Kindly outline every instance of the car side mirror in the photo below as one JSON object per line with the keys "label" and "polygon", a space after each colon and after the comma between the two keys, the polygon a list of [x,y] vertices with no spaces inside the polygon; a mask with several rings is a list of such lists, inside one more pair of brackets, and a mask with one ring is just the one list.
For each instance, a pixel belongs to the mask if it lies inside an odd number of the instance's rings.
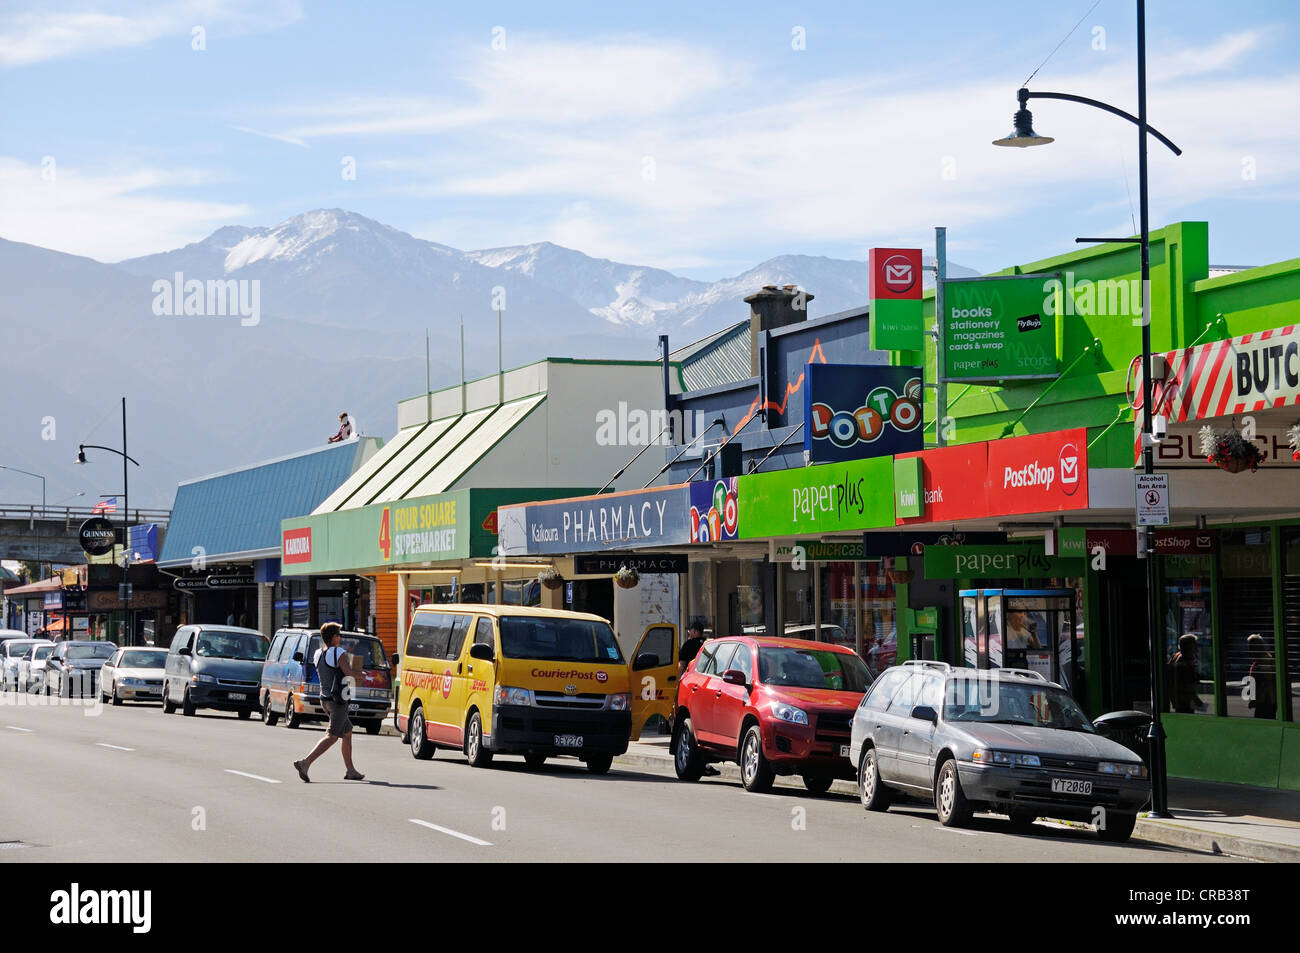
{"label": "car side mirror", "polygon": [[305,658],[302,652],[294,652],[292,656],[292,660],[296,662],[300,663],[304,662]]}
{"label": "car side mirror", "polygon": [[400,659],[400,655],[397,653],[393,653],[390,658],[390,665],[395,668],[398,666]]}
{"label": "car side mirror", "polygon": [[183,646],[178,650],[177,654],[184,656],[192,656],[192,650],[187,646]]}
{"label": "car side mirror", "polygon": [[938,718],[938,713],[933,707],[922,705],[918,705],[913,708],[911,712],[911,718],[930,722],[932,724],[937,724]]}
{"label": "car side mirror", "polygon": [[725,683],[745,687],[747,684],[746,677],[743,671],[734,669],[729,669],[723,673],[722,678]]}
{"label": "car side mirror", "polygon": [[660,665],[658,654],[646,652],[636,656],[633,665],[633,670],[644,670],[658,667]]}
{"label": "car side mirror", "polygon": [[491,662],[495,662],[495,654],[493,649],[490,645],[475,642],[471,645],[470,652],[470,657],[476,659]]}

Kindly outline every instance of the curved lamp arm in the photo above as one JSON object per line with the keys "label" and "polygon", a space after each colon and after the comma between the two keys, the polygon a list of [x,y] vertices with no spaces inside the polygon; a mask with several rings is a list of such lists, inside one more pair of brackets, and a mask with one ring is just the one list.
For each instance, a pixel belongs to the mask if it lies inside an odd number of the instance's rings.
{"label": "curved lamp arm", "polygon": [[99,449],[113,453],[124,458],[137,466],[141,466],[138,461],[121,451],[114,448],[100,445],[82,444],[79,447],[79,453],[88,448],[93,449]]}
{"label": "curved lamp arm", "polygon": [[[1049,99],[1073,102],[1095,107],[1121,117],[1136,125],[1141,125],[1139,119],[1126,111],[1097,100],[1068,93],[1030,91],[1022,87],[1017,94],[1022,109],[1026,108],[1027,99]],[[1165,145],[1176,155],[1181,155],[1182,150],[1166,137],[1148,123],[1146,127],[1147,131]]]}

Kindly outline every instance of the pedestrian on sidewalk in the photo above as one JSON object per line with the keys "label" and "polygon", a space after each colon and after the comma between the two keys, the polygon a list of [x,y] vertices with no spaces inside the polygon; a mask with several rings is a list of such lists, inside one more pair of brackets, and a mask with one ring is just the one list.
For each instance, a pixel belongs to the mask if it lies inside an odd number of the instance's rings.
{"label": "pedestrian on sidewalk", "polygon": [[[321,700],[329,719],[326,736],[320,740],[306,758],[293,764],[303,782],[310,782],[308,772],[311,765],[337,741],[341,743],[342,755],[346,771],[344,780],[364,780],[364,775],[357,771],[352,760],[352,725],[348,717],[348,706],[344,692],[344,675],[358,676],[347,656],[339,645],[341,626],[338,622],[328,622],[321,626],[321,648],[316,654],[314,663],[319,673]],[[348,672],[344,672],[344,665],[349,666]]]}
{"label": "pedestrian on sidewalk", "polygon": [[1247,646],[1251,661],[1248,676],[1253,681],[1254,695],[1249,704],[1256,718],[1275,719],[1277,713],[1276,668],[1274,657],[1267,649],[1263,634],[1256,633],[1248,636]]}
{"label": "pedestrian on sidewalk", "polygon": [[682,644],[679,651],[679,676],[684,674],[689,663],[694,660],[705,641],[704,634],[705,624],[703,620],[698,617],[690,622],[687,632],[688,638]]}

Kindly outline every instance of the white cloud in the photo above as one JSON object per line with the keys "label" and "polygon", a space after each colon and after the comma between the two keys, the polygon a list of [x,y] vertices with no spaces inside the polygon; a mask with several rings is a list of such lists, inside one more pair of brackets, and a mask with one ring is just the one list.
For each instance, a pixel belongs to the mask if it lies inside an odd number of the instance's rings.
{"label": "white cloud", "polygon": [[172,2],[102,3],[69,4],[64,0],[63,9],[51,9],[52,4],[39,4],[27,10],[12,10],[0,15],[0,68],[13,68],[53,60],[75,57],[102,51],[146,45],[168,35],[183,38],[188,45],[193,26],[230,35],[276,29],[300,18],[303,12],[297,0],[178,0]]}
{"label": "white cloud", "polygon": [[203,184],[209,177],[197,171],[165,171],[143,168],[125,172],[89,172],[73,167],[55,165],[51,179],[47,168],[9,157],[0,157],[0,234],[7,239],[86,256],[103,261],[114,261],[177,247],[201,239],[217,227],[251,214],[247,205],[164,197],[158,193],[169,189]]}

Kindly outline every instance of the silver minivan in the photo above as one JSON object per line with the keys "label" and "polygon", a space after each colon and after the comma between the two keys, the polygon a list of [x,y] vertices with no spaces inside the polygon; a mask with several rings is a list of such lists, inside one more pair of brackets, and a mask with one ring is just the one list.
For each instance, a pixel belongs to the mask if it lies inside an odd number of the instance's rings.
{"label": "silver minivan", "polygon": [[163,712],[169,714],[180,708],[185,715],[192,716],[200,707],[235,712],[244,720],[259,709],[259,684],[269,641],[257,630],[235,626],[199,624],[182,626],[176,632],[167,655],[163,688]]}

